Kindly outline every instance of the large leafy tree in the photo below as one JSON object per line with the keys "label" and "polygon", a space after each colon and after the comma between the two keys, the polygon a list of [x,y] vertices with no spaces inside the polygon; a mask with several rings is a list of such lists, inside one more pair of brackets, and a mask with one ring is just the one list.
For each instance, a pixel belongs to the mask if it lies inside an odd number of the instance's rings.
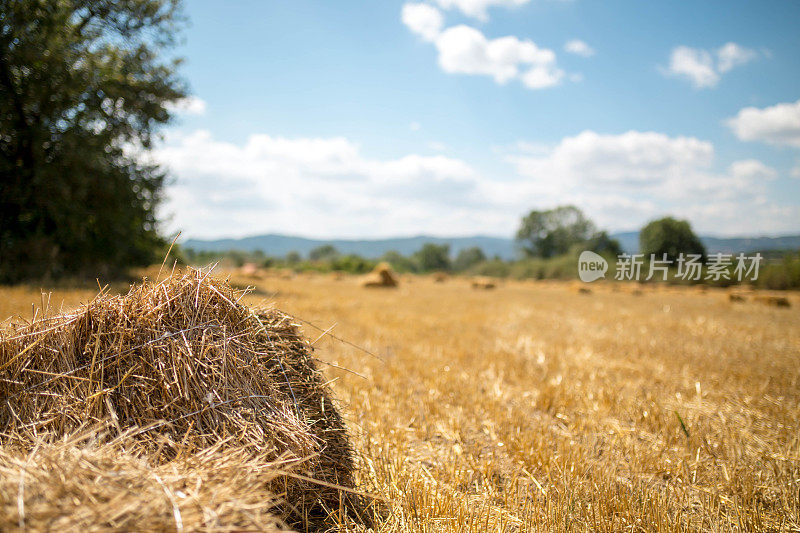
{"label": "large leafy tree", "polygon": [[440,270],[444,271],[449,270],[451,266],[450,257],[450,248],[448,244],[444,244],[438,245],[434,243],[425,243],[421,249],[414,253],[413,257],[418,266],[421,271],[429,271]]}
{"label": "large leafy tree", "polygon": [[561,206],[553,209],[541,211],[534,210],[521,220],[521,224],[516,236],[517,241],[525,255],[532,257],[540,257],[547,258],[567,253],[572,246],[586,241],[595,234],[595,225],[575,206]]}
{"label": "large leafy tree", "polygon": [[161,241],[157,229],[156,211],[165,183],[165,172],[136,155],[150,148],[159,126],[170,121],[170,106],[186,95],[185,86],[176,73],[178,60],[166,57],[182,21],[177,0],[0,0],[0,281],[12,281],[25,277],[71,273],[106,274],[125,266],[150,262]]}
{"label": "large leafy tree", "polygon": [[660,260],[665,253],[669,261],[676,261],[681,253],[701,255],[704,260],[706,256],[706,249],[699,238],[692,229],[688,221],[680,220],[670,217],[666,217],[649,223],[640,231],[640,252],[648,258],[652,253]]}

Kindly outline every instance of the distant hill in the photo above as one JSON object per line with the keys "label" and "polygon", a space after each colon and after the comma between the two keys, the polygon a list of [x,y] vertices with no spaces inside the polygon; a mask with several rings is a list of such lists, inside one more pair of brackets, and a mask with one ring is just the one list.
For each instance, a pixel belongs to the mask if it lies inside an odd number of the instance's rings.
{"label": "distant hill", "polygon": [[314,248],[327,244],[333,245],[339,252],[346,254],[355,254],[369,258],[376,258],[393,249],[404,255],[409,255],[417,251],[426,243],[449,244],[452,253],[456,254],[462,249],[476,246],[481,248],[488,257],[498,255],[505,259],[512,259],[515,255],[514,243],[511,239],[483,236],[445,238],[422,235],[418,236],[370,240],[350,240],[344,239],[322,240],[274,234],[268,234],[237,239],[206,240],[188,239],[182,245],[196,250],[221,252],[231,250],[255,251],[260,250],[271,256],[283,256],[292,251],[296,251],[305,256]]}
{"label": "distant hill", "polygon": [[[369,258],[376,258],[391,250],[397,251],[404,255],[409,255],[418,250],[426,243],[449,244],[454,255],[463,249],[476,246],[481,248],[487,256],[492,257],[496,255],[504,259],[513,259],[516,255],[516,248],[513,239],[485,236],[449,237],[418,236],[370,240],[354,240],[342,239],[324,240],[275,234],[267,234],[237,239],[226,239],[212,240],[190,239],[183,242],[183,246],[202,251],[222,252],[232,250],[254,251],[261,250],[271,256],[283,256],[292,251],[296,251],[305,256],[314,248],[321,245],[330,244],[343,254],[355,254]],[[723,238],[700,236],[709,253],[749,253],[757,251],[780,250],[800,250],[800,236]],[[635,254],[638,250],[639,232],[622,232],[611,236],[619,241],[624,251]]]}

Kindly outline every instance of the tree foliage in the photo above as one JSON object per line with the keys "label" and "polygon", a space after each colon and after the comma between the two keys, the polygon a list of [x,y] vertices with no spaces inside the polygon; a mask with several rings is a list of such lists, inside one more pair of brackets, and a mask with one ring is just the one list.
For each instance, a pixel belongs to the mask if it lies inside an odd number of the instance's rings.
{"label": "tree foliage", "polygon": [[460,251],[453,262],[453,268],[457,271],[464,271],[487,259],[483,251],[480,247],[475,246],[473,247],[465,248]]}
{"label": "tree foliage", "polygon": [[529,257],[538,257],[547,258],[567,253],[573,245],[585,242],[595,233],[595,225],[583,215],[581,210],[574,206],[561,206],[553,209],[541,211],[534,210],[522,219],[516,238],[523,252]]}
{"label": "tree foliage", "polygon": [[620,256],[623,252],[621,245],[618,240],[610,237],[606,231],[599,231],[592,236],[584,243],[582,245],[582,250],[589,250],[600,254],[604,254],[614,256]]}
{"label": "tree foliage", "polygon": [[433,271],[440,270],[445,271],[451,268],[449,252],[450,248],[448,244],[439,245],[432,243],[426,243],[420,250],[414,253],[414,259],[421,271]]}
{"label": "tree foliage", "polygon": [[23,277],[77,273],[105,274],[129,265],[149,263],[162,242],[157,230],[156,212],[165,182],[165,174],[158,166],[143,162],[137,153],[149,149],[159,126],[170,121],[170,105],[186,95],[185,87],[176,74],[178,61],[162,59],[175,42],[176,29],[181,23],[177,0],[0,0],[0,281],[13,281]]}
{"label": "tree foliage", "polygon": [[706,254],[705,247],[692,229],[688,221],[680,220],[670,217],[666,217],[649,223],[640,231],[640,252],[648,258],[652,253],[660,260],[666,253],[668,260],[676,261],[681,253],[688,254],[700,254],[705,260]]}
{"label": "tree foliage", "polygon": [[329,261],[339,257],[339,252],[333,245],[327,244],[318,246],[310,250],[308,256],[311,261]]}

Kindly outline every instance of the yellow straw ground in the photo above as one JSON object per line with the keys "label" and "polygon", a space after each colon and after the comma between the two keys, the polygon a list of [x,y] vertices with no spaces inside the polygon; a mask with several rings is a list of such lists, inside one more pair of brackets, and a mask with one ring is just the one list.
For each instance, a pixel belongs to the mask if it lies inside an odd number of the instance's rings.
{"label": "yellow straw ground", "polygon": [[[359,489],[379,497],[377,531],[705,531],[797,530],[800,521],[800,300],[790,294],[791,308],[731,302],[716,291],[645,290],[639,295],[596,284],[591,294],[578,294],[566,284],[506,282],[493,291],[473,291],[468,280],[453,278],[442,284],[420,277],[397,288],[377,291],[359,288],[356,278],[321,276],[233,280],[259,287],[248,303],[271,303],[304,321],[303,332],[317,344],[317,357],[329,363],[326,373],[342,406],[356,446]],[[0,287],[0,320],[16,313],[30,319],[32,302],[40,303],[38,290]],[[69,306],[88,299],[94,291],[54,291],[50,302]],[[333,338],[331,334],[364,348],[383,360]],[[344,529],[358,530],[343,520]]]}

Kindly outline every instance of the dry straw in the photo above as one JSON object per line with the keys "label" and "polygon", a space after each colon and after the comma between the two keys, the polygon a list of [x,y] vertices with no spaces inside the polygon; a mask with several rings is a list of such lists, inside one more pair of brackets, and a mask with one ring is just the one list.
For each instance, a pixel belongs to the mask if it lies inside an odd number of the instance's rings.
{"label": "dry straw", "polygon": [[103,424],[110,428],[110,438],[128,433],[129,447],[158,465],[215,447],[237,451],[277,463],[293,474],[275,476],[265,488],[283,497],[295,515],[316,516],[338,509],[344,498],[341,488],[352,486],[352,457],[345,427],[312,357],[310,345],[301,335],[290,317],[276,310],[255,311],[239,303],[243,294],[195,269],[157,283],[145,282],[122,296],[100,295],[77,311],[0,330],[0,436],[6,448],[29,449],[36,443],[53,442],[88,425]]}

